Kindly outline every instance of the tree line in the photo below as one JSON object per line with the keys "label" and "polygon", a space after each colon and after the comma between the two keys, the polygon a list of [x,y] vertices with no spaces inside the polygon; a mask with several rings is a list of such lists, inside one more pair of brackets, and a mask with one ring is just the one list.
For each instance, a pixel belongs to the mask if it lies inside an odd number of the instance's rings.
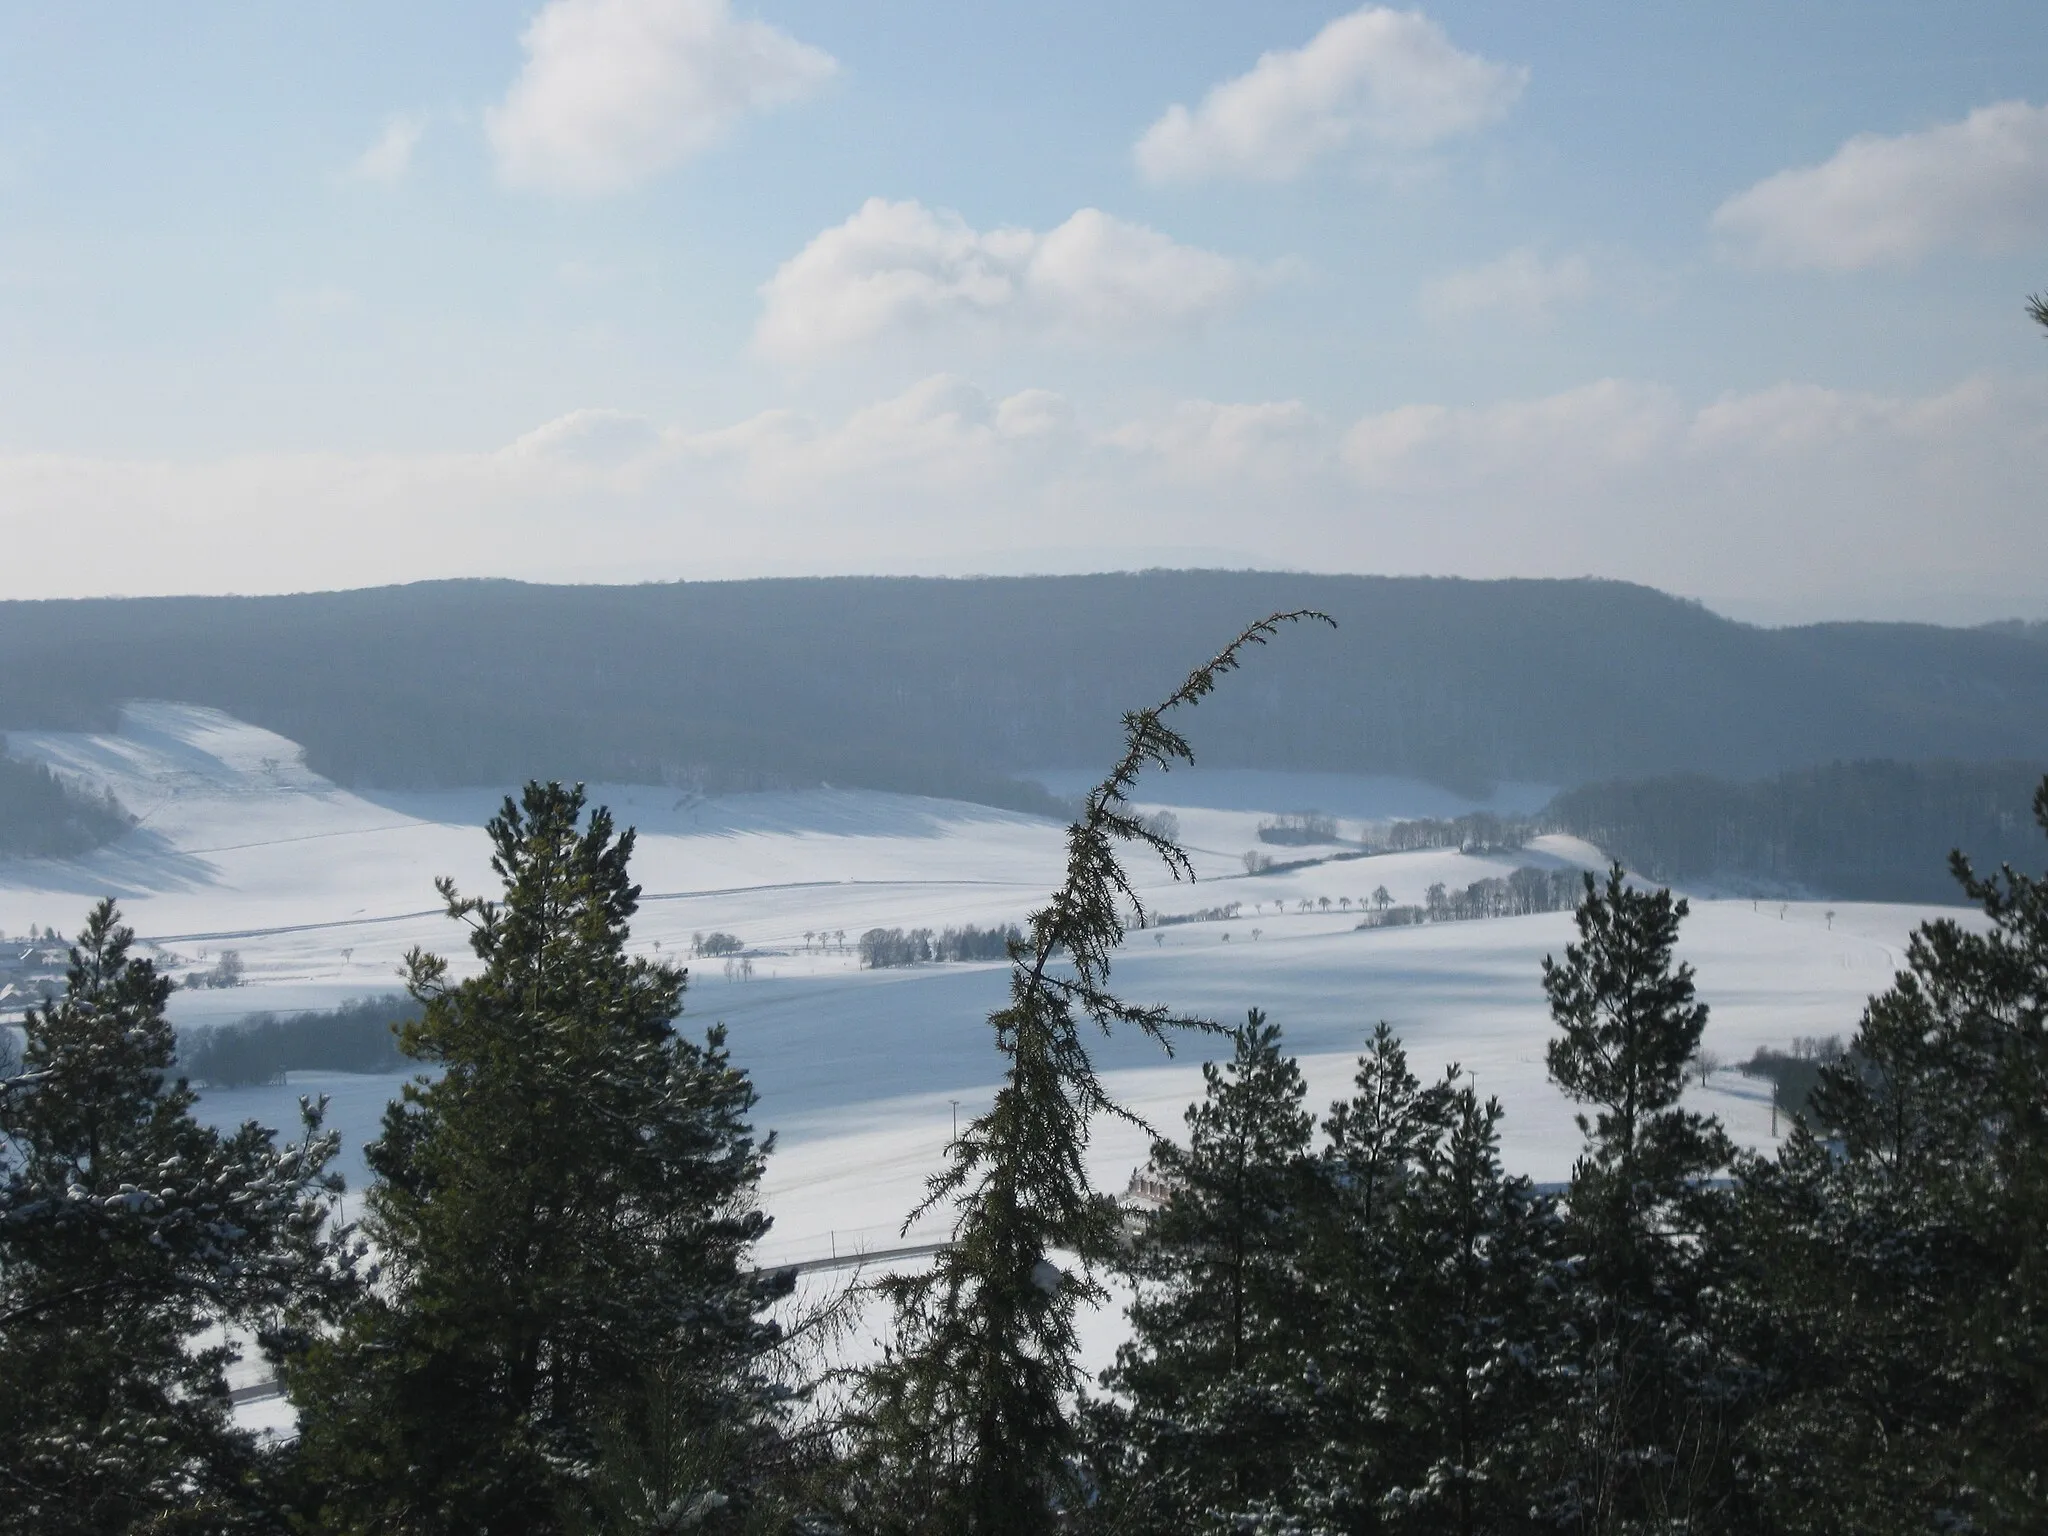
{"label": "tree line", "polygon": [[1520,850],[1539,829],[1528,819],[1480,811],[1452,818],[1418,818],[1391,822],[1368,839],[1375,852],[1407,852],[1446,848],[1478,853]]}
{"label": "tree line", "polygon": [[25,762],[5,755],[5,737],[0,735],[0,857],[69,857],[91,850],[128,831],[135,821],[109,793],[94,795],[78,789],[39,763]]}
{"label": "tree line", "polygon": [[[2048,1298],[2038,1252],[2048,1205],[2048,881],[1955,868],[1984,923],[1929,922],[1773,1158],[1744,1155],[1680,1094],[1708,1015],[1675,948],[1686,903],[1610,875],[1582,884],[1574,940],[1542,967],[1552,1081],[1581,1106],[1582,1152],[1563,1192],[1543,1193],[1500,1166],[1500,1108],[1456,1069],[1425,1085],[1384,1026],[1368,1041],[1350,1094],[1316,1121],[1276,1025],[1256,1012],[1233,1030],[1179,1141],[1153,1146],[1163,1206],[1135,1229],[1087,1173],[1091,1125],[1123,1110],[1094,1072],[1088,1040],[1102,1030],[1197,1042],[1217,1026],[1112,991],[1109,966],[1129,931],[1127,848],[1189,873],[1186,853],[1139,818],[1128,800],[1140,772],[1193,758],[1174,721],[1297,614],[1255,624],[1157,706],[1127,715],[1125,750],[1069,829],[1066,880],[1010,944],[1011,990],[989,1021],[1003,1074],[992,1104],[959,1132],[927,1194],[956,1218],[946,1250],[873,1286],[884,1346],[867,1363],[822,1375],[808,1364],[790,1276],[751,1267],[768,1143],[749,1124],[754,1093],[719,1029],[681,1033],[682,971],[629,953],[632,836],[562,785],[533,783],[489,823],[501,893],[440,892],[478,963],[462,982],[439,955],[411,953],[402,1053],[427,1068],[387,1110],[358,1227],[339,1223],[317,1104],[294,1139],[199,1128],[172,1065],[168,986],[105,902],[80,934],[64,996],[29,1015],[24,1069],[0,1089],[1,1530],[978,1533],[1253,1531],[2029,1531],[2048,1492]],[[268,1445],[233,1430],[211,1324],[239,1326],[283,1375],[299,1435]],[[1099,1384],[1080,1373],[1078,1321],[1118,1271],[1134,1286],[1129,1341]]]}
{"label": "tree line", "polygon": [[217,1088],[280,1082],[294,1069],[380,1074],[401,1069],[405,1060],[398,1047],[398,1031],[420,1012],[416,1002],[400,993],[345,1001],[332,1009],[311,1009],[284,1015],[266,1011],[253,1013],[233,1023],[180,1031],[176,1043],[176,1067],[192,1081]]}
{"label": "tree line", "polygon": [[971,925],[934,931],[928,928],[872,928],[861,934],[858,943],[859,964],[868,968],[890,968],[937,962],[991,961],[1008,958],[1011,945],[1022,941],[1023,931],[1014,924],[981,928]]}

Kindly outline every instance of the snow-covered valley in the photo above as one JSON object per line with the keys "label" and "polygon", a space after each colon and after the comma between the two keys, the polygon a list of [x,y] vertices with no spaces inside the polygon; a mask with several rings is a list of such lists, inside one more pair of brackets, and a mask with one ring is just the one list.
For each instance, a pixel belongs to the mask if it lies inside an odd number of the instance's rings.
{"label": "snow-covered valley", "polygon": [[[709,799],[651,786],[592,785],[589,795],[639,831],[634,867],[645,892],[634,945],[684,958],[693,934],[722,930],[746,941],[753,975],[694,960],[685,1027],[726,1022],[733,1052],[761,1091],[757,1123],[779,1137],[763,1195],[776,1223],[762,1258],[783,1261],[892,1245],[954,1123],[987,1102],[998,1066],[984,1019],[1003,994],[1003,966],[965,963],[864,971],[853,948],[864,929],[1020,922],[1059,878],[1062,827],[1047,820],[948,801],[830,789]],[[140,824],[117,843],[77,860],[0,863],[0,929],[77,928],[90,901],[109,894],[180,976],[234,949],[247,967],[241,988],[180,990],[172,1008],[182,1026],[317,1006],[395,988],[398,959],[416,944],[469,963],[462,932],[439,911],[434,876],[489,891],[484,823],[502,791],[355,794],[310,772],[292,742],[206,708],[144,703],[110,736],[10,733],[8,749],[119,798]],[[1115,977],[1126,994],[1227,1021],[1257,1005],[1283,1026],[1320,1106],[1344,1093],[1358,1046],[1377,1019],[1392,1023],[1426,1073],[1457,1061],[1505,1105],[1509,1164],[1544,1181],[1566,1176],[1579,1141],[1569,1106],[1546,1082],[1540,961],[1570,937],[1568,913],[1359,931],[1357,911],[1381,885],[1400,903],[1530,864],[1597,866],[1599,850],[1559,837],[1498,857],[1439,851],[1338,860],[1255,877],[1244,872],[1262,814],[1318,809],[1338,817],[1345,836],[1363,819],[1455,813],[1473,804],[1423,783],[1193,770],[1147,782],[1147,803],[1174,811],[1200,877],[1192,886],[1141,866],[1139,889],[1153,912],[1177,914],[1238,904],[1238,915],[1135,933]],[[1681,946],[1713,1011],[1706,1044],[1730,1062],[1764,1044],[1852,1030],[1865,998],[1889,982],[1911,929],[1937,908],[1696,900]],[[300,1093],[327,1093],[352,1188],[362,1185],[361,1150],[400,1077],[302,1073],[283,1086],[208,1091],[201,1108],[210,1119],[291,1126]],[[1176,1131],[1210,1042],[1194,1037],[1171,1062],[1141,1040],[1105,1041],[1098,1057],[1116,1094],[1162,1130]],[[1726,1070],[1696,1096],[1750,1146],[1769,1143],[1771,1111],[1763,1084]],[[1098,1180],[1116,1188],[1145,1156],[1141,1131],[1104,1124],[1092,1154]],[[1509,787],[1499,809],[1541,795]]]}

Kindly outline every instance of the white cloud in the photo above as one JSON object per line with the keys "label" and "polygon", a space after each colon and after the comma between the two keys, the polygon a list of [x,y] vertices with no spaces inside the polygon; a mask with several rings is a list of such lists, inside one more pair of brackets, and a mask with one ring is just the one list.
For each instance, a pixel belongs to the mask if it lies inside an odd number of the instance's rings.
{"label": "white cloud", "polygon": [[1583,255],[1572,254],[1549,262],[1531,248],[1518,248],[1489,263],[1443,275],[1426,283],[1419,302],[1424,314],[1438,320],[1458,319],[1495,311],[1527,324],[1548,324],[1560,307],[1585,300],[1592,290],[1592,267]]}
{"label": "white cloud", "polygon": [[658,448],[664,439],[660,430],[644,416],[610,409],[582,408],[549,421],[516,439],[505,452],[514,456],[601,467],[626,464]]}
{"label": "white cloud", "polygon": [[1956,246],[1996,252],[2048,237],[2048,108],[2011,100],[1976,110],[1961,122],[1891,137],[1863,135],[1850,139],[1824,164],[1781,171],[1721,204],[1711,223],[1729,255],[1758,265],[1838,271],[1912,264],[1940,246]]}
{"label": "white cloud", "polygon": [[995,466],[1010,438],[1000,419],[1000,404],[970,383],[949,374],[927,379],[898,396],[856,410],[837,426],[827,427],[789,411],[769,411],[725,429],[682,437],[679,445],[690,456],[736,469],[754,494],[770,495],[802,494],[820,485],[860,478],[871,483],[900,484],[905,477],[926,489],[976,484]]}
{"label": "white cloud", "polygon": [[764,306],[755,344],[767,354],[795,361],[895,336],[955,327],[1045,338],[1134,338],[1195,326],[1243,296],[1254,276],[1243,262],[1175,242],[1157,231],[1086,208],[1046,233],[1012,227],[977,232],[955,214],[873,197],[848,220],[817,235],[761,288]]}
{"label": "white cloud", "polygon": [[1194,111],[1175,103],[1145,133],[1134,148],[1140,171],[1154,180],[1182,180],[1225,175],[1277,181],[1299,176],[1317,159],[1344,149],[1413,151],[1490,124],[1511,109],[1527,82],[1527,68],[1494,63],[1456,49],[1439,26],[1421,13],[1368,6],[1327,24],[1305,47],[1265,53],[1249,72],[1213,87]]}
{"label": "white cloud", "polygon": [[621,192],[649,180],[717,141],[741,116],[796,101],[826,80],[838,67],[832,57],[763,22],[734,17],[726,0],[550,0],[522,35],[527,62],[502,103],[487,113],[486,126],[503,178],[512,185],[562,193],[591,195]]}
{"label": "white cloud", "polygon": [[1232,403],[1192,400],[1178,403],[1164,418],[1129,423],[1105,433],[1105,442],[1151,460],[1164,478],[1200,483],[1218,476],[1272,481],[1314,473],[1331,460],[1325,421],[1301,401]]}
{"label": "white cloud", "polygon": [[357,179],[389,183],[401,180],[410,170],[414,154],[425,130],[425,119],[415,114],[395,114],[388,118],[377,140],[353,162],[349,173]]}
{"label": "white cloud", "polygon": [[1674,393],[1662,387],[1609,379],[1539,399],[1457,408],[1419,403],[1362,418],[1345,434],[1343,461],[1360,484],[1375,490],[1442,495],[1510,481],[1538,480],[1547,487],[1601,481],[1617,470],[1648,462],[1681,438],[1685,418]]}

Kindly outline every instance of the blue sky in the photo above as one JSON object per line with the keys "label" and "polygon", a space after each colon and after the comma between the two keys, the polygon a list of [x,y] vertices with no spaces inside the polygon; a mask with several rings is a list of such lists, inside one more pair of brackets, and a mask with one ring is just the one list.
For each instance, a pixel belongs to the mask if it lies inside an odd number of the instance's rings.
{"label": "blue sky", "polygon": [[526,4],[0,7],[0,538],[0,595],[299,589],[456,574],[596,581],[864,570],[962,572],[1198,563],[1488,576],[1597,574],[1646,581],[1758,619],[2048,615],[2048,345],[2020,308],[2048,279],[2048,8],[2015,4],[1643,6],[1448,4],[1411,12],[1284,3],[948,5],[672,0]]}

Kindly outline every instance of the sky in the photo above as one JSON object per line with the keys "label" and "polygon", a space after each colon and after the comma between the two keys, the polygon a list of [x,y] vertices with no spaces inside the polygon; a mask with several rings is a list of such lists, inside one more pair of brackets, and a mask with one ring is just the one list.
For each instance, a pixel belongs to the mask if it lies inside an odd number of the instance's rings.
{"label": "sky", "polygon": [[2035,3],[1436,4],[1420,10],[1238,0],[940,4],[914,0],[568,0],[53,6],[0,0],[0,598],[313,590],[459,575],[607,582],[836,573],[970,574],[1194,565],[1483,577],[1596,575],[1647,583],[1753,620],[2048,618],[2048,340],[2024,307],[2048,282],[2048,8]]}

